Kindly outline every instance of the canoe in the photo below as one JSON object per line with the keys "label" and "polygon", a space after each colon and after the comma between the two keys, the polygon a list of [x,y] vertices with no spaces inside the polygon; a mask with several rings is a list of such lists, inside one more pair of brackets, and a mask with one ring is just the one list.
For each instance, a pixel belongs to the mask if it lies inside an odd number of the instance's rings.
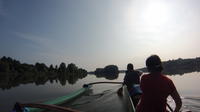
{"label": "canoe", "polygon": [[[96,83],[92,83],[83,85],[83,88],[80,89],[67,95],[60,97],[57,98],[52,100],[37,104],[37,103],[20,104],[20,107],[25,107],[24,109],[28,110],[25,112],[40,112],[45,110],[43,109],[48,109],[56,111],[65,112],[79,112],[79,111],[71,109],[72,108],[68,108],[59,106],[56,105],[60,105],[62,104],[70,101],[77,98],[79,96],[86,92],[87,90],[91,88],[93,84],[100,84],[104,83],[113,84],[121,84],[121,82],[94,82]],[[123,86],[123,95],[122,99],[123,103],[127,108],[128,112],[135,112],[135,108],[133,104],[132,100],[130,96],[126,86]]]}
{"label": "canoe", "polygon": [[[67,95],[59,97],[55,99],[51,100],[41,103],[32,103],[22,104],[16,103],[15,108],[20,108],[22,107],[25,111],[26,112],[39,112],[44,111],[44,109],[50,109],[54,109],[54,108],[60,111],[60,110],[62,111],[63,110],[67,110],[67,112],[72,110],[73,112],[73,109],[67,108],[63,107],[65,108],[59,107],[61,106],[57,106],[55,105],[60,105],[66,102],[68,102],[76,98],[84,93],[89,89],[92,87],[89,85],[84,85],[83,88],[80,89]],[[43,109],[40,108],[45,108]]]}
{"label": "canoe", "polygon": [[[123,86],[122,92],[122,95],[118,94],[118,91],[121,86],[122,82],[94,82],[87,85],[96,85],[98,84],[102,86],[97,87],[99,86],[94,87],[97,89],[97,88],[101,90],[99,92],[99,90],[88,93],[89,95],[84,96],[74,101],[70,104],[67,106],[69,107],[80,110],[86,112],[113,112],[135,112],[135,108],[130,97],[126,86]],[[111,84],[111,86],[108,86],[108,84]],[[114,85],[112,84],[120,84],[118,85]],[[102,83],[103,85],[103,86],[101,85]],[[100,89],[101,88],[103,89]]]}
{"label": "canoe", "polygon": [[130,96],[126,86],[123,86],[124,94],[125,101],[127,101],[127,105],[128,109],[129,112],[135,112],[135,108],[132,100]]}
{"label": "canoe", "polygon": [[[120,99],[123,104],[124,109],[126,107],[127,108],[126,111],[131,112],[135,112],[135,108],[132,100],[129,93],[126,85],[124,85],[123,88],[123,97],[120,98]],[[104,83],[109,84],[122,84],[122,82],[93,82],[95,83],[91,83],[88,85],[99,84],[106,84]],[[114,103],[116,101],[117,103],[118,100],[114,100]],[[117,99],[119,98],[115,97],[113,98]],[[120,97],[117,95],[116,95],[116,96]]]}
{"label": "canoe", "polygon": [[123,86],[124,98],[124,99],[126,102],[128,108],[128,112],[135,112],[135,108],[132,100],[127,89],[127,86]]}

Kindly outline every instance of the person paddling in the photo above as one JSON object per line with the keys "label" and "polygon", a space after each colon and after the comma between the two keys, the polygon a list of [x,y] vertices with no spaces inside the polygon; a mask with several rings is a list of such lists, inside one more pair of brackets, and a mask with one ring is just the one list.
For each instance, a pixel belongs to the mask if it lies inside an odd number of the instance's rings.
{"label": "person paddling", "polygon": [[143,92],[139,103],[136,109],[136,112],[166,112],[167,101],[167,97],[170,95],[174,100],[176,105],[174,112],[178,112],[180,109],[182,105],[182,102],[178,92],[172,80],[170,79],[166,76],[161,73],[163,69],[162,62],[161,64],[161,60],[158,55],[153,55],[148,58],[147,57],[146,64],[147,68],[150,73],[142,76],[140,85],[142,92]]}
{"label": "person paddling", "polygon": [[[138,71],[134,70],[133,64],[129,63],[127,66],[127,70],[125,75],[124,78],[123,85],[126,85],[129,93],[132,99],[134,106],[135,106],[137,105],[139,100],[137,96],[136,98],[136,96],[141,94],[141,92],[139,88],[138,89],[140,82],[140,77],[142,73]],[[121,91],[122,93],[122,87],[121,87],[118,92],[120,94]]]}

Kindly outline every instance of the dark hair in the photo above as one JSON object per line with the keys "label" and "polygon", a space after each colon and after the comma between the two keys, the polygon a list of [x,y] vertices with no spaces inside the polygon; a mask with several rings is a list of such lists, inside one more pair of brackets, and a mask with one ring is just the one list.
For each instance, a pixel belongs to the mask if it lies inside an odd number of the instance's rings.
{"label": "dark hair", "polygon": [[160,57],[156,55],[151,55],[151,56],[147,58],[146,63],[147,68],[149,72],[161,72],[163,69],[162,63]]}
{"label": "dark hair", "polygon": [[133,68],[133,64],[129,63],[127,66],[127,70],[133,70],[134,66]]}

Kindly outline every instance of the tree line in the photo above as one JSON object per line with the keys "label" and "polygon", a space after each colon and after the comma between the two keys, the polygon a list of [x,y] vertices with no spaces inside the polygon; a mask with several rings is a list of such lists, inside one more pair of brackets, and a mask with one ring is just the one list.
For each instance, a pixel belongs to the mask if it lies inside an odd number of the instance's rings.
{"label": "tree line", "polygon": [[119,71],[117,66],[115,65],[108,65],[103,68],[96,68],[96,69],[93,73],[95,74],[97,78],[103,77],[110,80],[113,80],[118,78]]}
{"label": "tree line", "polygon": [[21,63],[20,61],[13,59],[12,58],[3,56],[0,60],[0,88],[5,89],[9,89],[9,88],[17,86],[21,84],[34,83],[37,85],[44,84],[48,81],[50,81],[52,84],[54,81],[58,82],[58,81],[63,85],[64,85],[68,82],[69,84],[73,84],[79,79],[81,79],[87,76],[87,72],[85,69],[79,68],[75,65],[76,64],[71,63],[66,66],[67,65],[63,62],[58,66],[53,66],[52,63],[49,67],[47,66],[43,63],[35,63],[34,65],[32,64]]}
{"label": "tree line", "polygon": [[[200,72],[200,57],[195,57],[197,58],[184,59],[180,58],[171,60],[165,61],[162,62],[163,68],[164,68],[163,73],[167,75],[178,75],[176,74],[183,75],[184,73],[199,72]],[[126,70],[118,70],[118,67],[115,65],[108,65],[103,68],[95,68],[97,69],[93,72],[88,72],[91,74],[95,74],[97,78],[98,77],[104,77],[107,79],[113,80],[111,79],[116,79],[118,75],[115,74],[121,73],[125,73]],[[139,70],[143,72],[148,72],[146,67],[138,69],[135,70]]]}
{"label": "tree line", "polygon": [[[175,74],[183,75],[184,73],[199,72],[200,72],[200,57],[195,57],[197,58],[183,59],[181,58],[173,60],[170,60],[162,62],[164,70],[163,71],[164,74],[171,75],[177,75]],[[142,68],[138,70],[140,70],[146,72],[147,72],[147,69],[146,68]]]}

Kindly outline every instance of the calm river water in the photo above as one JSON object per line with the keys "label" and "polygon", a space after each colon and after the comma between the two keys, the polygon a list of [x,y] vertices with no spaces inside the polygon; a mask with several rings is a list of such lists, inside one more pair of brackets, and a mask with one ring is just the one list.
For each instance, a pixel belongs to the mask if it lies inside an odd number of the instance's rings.
{"label": "calm river water", "polygon": [[[35,84],[31,84],[21,85],[17,87],[9,89],[10,90],[1,90],[0,88],[0,112],[9,112],[13,109],[12,108],[16,101],[23,102],[23,103],[28,102],[40,102],[55,98],[61,96],[65,95],[74,91],[81,88],[83,84],[100,81],[119,81],[121,82],[123,80],[124,74],[119,74],[118,78],[114,80],[108,80],[104,78],[98,78],[97,79],[95,75],[89,75],[83,79],[79,79],[74,85],[67,84],[63,87],[59,82],[55,82],[51,83],[49,82],[44,85],[42,85],[36,86]],[[198,72],[194,72],[192,73],[188,73],[183,75],[179,75],[169,76],[174,82],[182,98],[183,102],[183,110],[190,110],[193,112],[199,112],[200,110],[200,90],[198,86],[200,86],[200,73]],[[105,84],[100,86],[96,86],[91,89],[94,89],[93,93],[98,93],[105,92],[105,90],[101,89],[103,85],[105,88]],[[106,84],[107,89],[113,87],[111,86],[107,86]],[[115,85],[116,88],[120,87],[119,85],[117,86]]]}

